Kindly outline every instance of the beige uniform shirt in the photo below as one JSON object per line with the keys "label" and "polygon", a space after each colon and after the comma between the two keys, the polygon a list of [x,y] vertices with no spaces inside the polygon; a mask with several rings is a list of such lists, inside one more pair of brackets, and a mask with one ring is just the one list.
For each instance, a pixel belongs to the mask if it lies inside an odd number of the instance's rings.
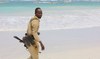
{"label": "beige uniform shirt", "polygon": [[30,21],[28,25],[27,34],[29,35],[33,35],[35,39],[36,42],[39,42],[40,41],[39,37],[37,33],[39,29],[39,23],[40,21],[38,17],[36,16],[34,16]]}

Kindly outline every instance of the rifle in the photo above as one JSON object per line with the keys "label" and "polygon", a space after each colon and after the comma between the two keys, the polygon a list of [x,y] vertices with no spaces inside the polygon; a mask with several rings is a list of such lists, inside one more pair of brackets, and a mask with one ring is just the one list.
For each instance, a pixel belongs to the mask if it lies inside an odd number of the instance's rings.
{"label": "rifle", "polygon": [[13,37],[18,40],[19,40],[19,42],[24,44],[24,48],[25,46],[27,49],[27,47],[23,40],[22,41],[19,37],[15,36]]}
{"label": "rifle", "polygon": [[19,37],[15,36],[13,37],[18,40],[20,41],[18,42],[24,43],[23,40],[22,41]]}
{"label": "rifle", "polygon": [[[24,47],[28,48],[27,47],[26,45],[30,46],[30,42],[32,45],[34,43],[33,39],[34,41],[34,37],[32,36],[28,36],[26,32],[25,35],[21,40],[18,36],[14,36],[15,39],[19,40],[19,42],[24,44]],[[39,35],[40,35],[40,32],[36,33]]]}

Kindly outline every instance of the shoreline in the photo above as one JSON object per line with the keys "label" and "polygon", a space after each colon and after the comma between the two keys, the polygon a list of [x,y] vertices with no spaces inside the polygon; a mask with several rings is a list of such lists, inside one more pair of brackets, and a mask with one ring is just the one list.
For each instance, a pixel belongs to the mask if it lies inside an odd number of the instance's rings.
{"label": "shoreline", "polygon": [[[85,30],[96,29],[100,29],[100,26],[94,26],[96,27],[92,27],[80,28],[69,28],[61,29],[57,29],[45,30],[41,30],[41,29],[38,31],[56,31],[65,30],[63,31],[70,30]],[[0,32],[22,32],[20,31],[25,32],[26,30],[19,29],[17,30],[13,29],[3,30],[4,29],[0,30]]]}

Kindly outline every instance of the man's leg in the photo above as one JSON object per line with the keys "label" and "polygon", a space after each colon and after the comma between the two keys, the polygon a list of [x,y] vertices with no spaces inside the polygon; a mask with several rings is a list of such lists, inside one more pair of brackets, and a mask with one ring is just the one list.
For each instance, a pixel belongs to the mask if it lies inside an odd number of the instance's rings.
{"label": "man's leg", "polygon": [[39,49],[37,45],[30,45],[28,48],[28,50],[31,55],[29,59],[39,59],[38,53],[39,51],[38,52]]}

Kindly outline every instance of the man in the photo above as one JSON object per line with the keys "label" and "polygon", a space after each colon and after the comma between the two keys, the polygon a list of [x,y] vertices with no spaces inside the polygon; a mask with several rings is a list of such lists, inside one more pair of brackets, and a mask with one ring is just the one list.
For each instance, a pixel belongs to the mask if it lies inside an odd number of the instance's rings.
{"label": "man", "polygon": [[42,12],[41,8],[36,8],[35,11],[35,16],[32,18],[31,19],[28,25],[27,34],[28,35],[32,36],[31,35],[34,37],[34,44],[29,45],[31,46],[27,46],[28,48],[28,52],[29,50],[30,55],[29,59],[39,59],[38,52],[39,54],[39,44],[40,42],[41,50],[44,50],[45,48],[41,41],[40,41],[39,37],[37,33],[38,33],[39,25],[40,20],[42,16]]}

